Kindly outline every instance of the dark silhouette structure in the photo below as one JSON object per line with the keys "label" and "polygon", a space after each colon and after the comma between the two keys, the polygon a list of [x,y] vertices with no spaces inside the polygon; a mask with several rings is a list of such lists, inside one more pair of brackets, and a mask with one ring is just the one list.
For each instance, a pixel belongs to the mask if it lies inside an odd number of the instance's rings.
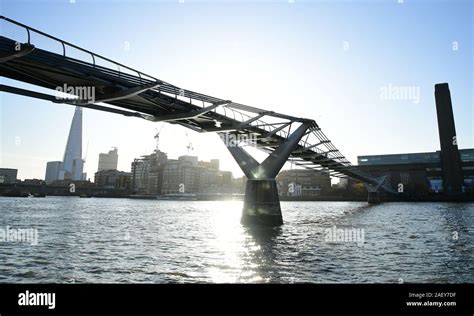
{"label": "dark silhouette structure", "polygon": [[435,94],[437,115],[439,135],[440,139],[441,153],[440,157],[442,169],[443,185],[446,194],[458,194],[462,193],[462,187],[464,184],[463,172],[462,171],[460,155],[458,149],[452,105],[451,97],[449,87],[447,83],[435,84]]}

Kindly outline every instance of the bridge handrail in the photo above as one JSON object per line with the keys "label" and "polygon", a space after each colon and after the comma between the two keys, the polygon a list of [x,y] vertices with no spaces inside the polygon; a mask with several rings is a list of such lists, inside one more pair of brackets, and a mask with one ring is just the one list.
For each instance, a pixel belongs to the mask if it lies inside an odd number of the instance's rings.
{"label": "bridge handrail", "polygon": [[117,66],[120,74],[120,67],[127,69],[137,74],[141,82],[142,76],[147,77],[153,81],[161,81],[154,77],[132,68],[95,53],[63,40],[31,27],[16,21],[8,18],[4,16],[0,16],[0,19],[18,26],[25,28],[27,32],[27,41],[30,46],[31,44],[31,36],[30,31],[39,34],[43,36],[61,43],[63,50],[63,56],[68,57],[66,54],[66,46],[68,46],[91,55],[94,67],[96,64],[96,58],[104,60],[113,64]]}

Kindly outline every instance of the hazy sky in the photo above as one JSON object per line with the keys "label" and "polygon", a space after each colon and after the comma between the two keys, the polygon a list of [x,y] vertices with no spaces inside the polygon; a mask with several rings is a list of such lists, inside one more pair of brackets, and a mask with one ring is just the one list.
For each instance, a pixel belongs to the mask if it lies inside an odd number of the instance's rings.
{"label": "hazy sky", "polygon": [[[434,151],[439,149],[439,144],[433,91],[435,83],[448,82],[451,90],[459,147],[474,148],[473,107],[473,1],[297,1],[131,1],[19,1],[1,0],[1,14],[184,88],[245,104],[316,120],[326,134],[348,159],[355,164],[357,155]],[[19,168],[19,178],[44,178],[46,161],[62,160],[74,107],[2,93],[0,111],[0,167]],[[98,155],[114,146],[119,148],[119,170],[129,171],[132,158],[151,153],[155,146],[153,135],[159,124],[102,112],[85,109],[83,116],[83,148],[88,176],[92,178],[97,169]],[[221,169],[233,171],[234,175],[241,175],[240,170],[216,134],[204,135],[166,124],[161,133],[160,148],[172,158],[187,153],[186,145],[191,141],[195,151],[189,152],[205,160],[221,158]],[[26,41],[25,32],[2,22],[0,34],[21,41]],[[61,47],[34,35],[31,42],[38,47],[61,52]],[[414,94],[402,99],[386,93],[392,87],[409,87]],[[26,85],[2,78],[2,83],[21,87]],[[72,50],[69,55],[87,59],[88,55],[77,55]]]}

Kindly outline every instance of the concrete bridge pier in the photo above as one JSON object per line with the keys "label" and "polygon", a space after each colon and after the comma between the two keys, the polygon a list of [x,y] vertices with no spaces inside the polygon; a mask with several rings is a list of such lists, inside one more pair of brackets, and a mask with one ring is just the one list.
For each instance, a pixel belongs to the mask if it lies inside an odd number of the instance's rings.
{"label": "concrete bridge pier", "polygon": [[380,202],[380,197],[379,192],[375,191],[376,192],[368,192],[368,204],[379,204]]}
{"label": "concrete bridge pier", "polygon": [[241,223],[244,225],[249,225],[256,224],[262,226],[278,226],[283,224],[282,216],[276,181],[275,179],[249,179],[247,181]]}
{"label": "concrete bridge pier", "polygon": [[305,121],[262,162],[258,163],[246,150],[234,142],[230,143],[225,142],[230,138],[221,136],[226,146],[248,179],[247,181],[243,208],[241,220],[241,224],[246,225],[271,226],[278,226],[283,224],[283,220],[282,216],[277,188],[277,184],[275,178],[287,160],[290,155],[296,148],[300,140],[306,133],[313,123],[313,121]]}
{"label": "concrete bridge pier", "polygon": [[364,183],[365,186],[368,192],[368,204],[378,204],[381,202],[380,199],[380,189],[384,182],[386,178],[386,176],[382,176],[378,178],[378,183],[376,184],[372,184]]}

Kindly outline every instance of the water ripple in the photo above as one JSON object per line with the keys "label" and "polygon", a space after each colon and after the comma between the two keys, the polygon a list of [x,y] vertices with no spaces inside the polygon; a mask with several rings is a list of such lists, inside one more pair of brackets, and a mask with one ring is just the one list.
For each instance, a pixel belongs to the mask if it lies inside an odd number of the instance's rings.
{"label": "water ripple", "polygon": [[[190,282],[205,283],[249,282],[256,283],[340,283],[355,282],[398,283],[401,277],[406,283],[421,282],[474,282],[474,211],[474,204],[426,203],[389,203],[373,206],[360,202],[281,202],[285,226],[266,229],[245,228],[239,225],[242,202],[181,202],[119,199],[80,199],[72,197],[49,197],[41,199],[0,198],[0,228],[38,228],[38,244],[11,242],[0,242],[0,282],[107,283],[186,283]],[[364,240],[328,240],[334,229],[363,230]]]}

